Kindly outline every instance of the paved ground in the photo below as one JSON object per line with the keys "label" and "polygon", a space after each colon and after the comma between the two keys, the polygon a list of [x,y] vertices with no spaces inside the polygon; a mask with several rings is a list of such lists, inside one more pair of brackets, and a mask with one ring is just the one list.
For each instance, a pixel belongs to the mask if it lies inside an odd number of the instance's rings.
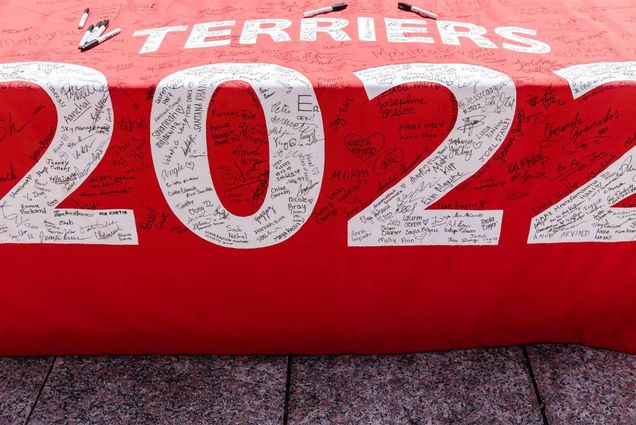
{"label": "paved ground", "polygon": [[343,356],[239,357],[191,356],[0,358],[0,425],[29,424],[224,424],[424,424],[519,424],[523,425],[636,424],[636,356],[574,346],[535,346],[388,356]]}

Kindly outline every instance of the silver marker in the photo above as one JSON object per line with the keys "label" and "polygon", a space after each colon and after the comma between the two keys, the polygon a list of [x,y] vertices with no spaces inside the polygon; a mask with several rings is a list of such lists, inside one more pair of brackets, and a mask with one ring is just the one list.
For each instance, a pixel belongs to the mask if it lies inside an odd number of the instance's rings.
{"label": "silver marker", "polygon": [[303,18],[306,18],[314,16],[319,14],[328,13],[335,11],[339,11],[344,9],[348,6],[347,5],[346,3],[338,3],[330,6],[318,9],[303,12]]}
{"label": "silver marker", "polygon": [[430,18],[436,20],[438,19],[438,15],[434,13],[412,5],[406,3],[400,2],[398,4],[398,8],[402,10],[409,11],[419,14],[421,16]]}
{"label": "silver marker", "polygon": [[89,14],[89,8],[86,8],[83,13],[78,25],[78,29],[82,29],[84,26],[88,18]]}
{"label": "silver marker", "polygon": [[92,40],[85,44],[82,48],[82,52],[90,49],[112,38],[121,32],[121,28],[117,28],[112,31],[99,37]]}

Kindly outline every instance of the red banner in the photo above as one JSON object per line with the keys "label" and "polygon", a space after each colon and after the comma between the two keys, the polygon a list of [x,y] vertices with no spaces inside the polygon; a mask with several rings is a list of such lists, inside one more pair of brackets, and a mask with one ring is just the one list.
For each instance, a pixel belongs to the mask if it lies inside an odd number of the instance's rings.
{"label": "red banner", "polygon": [[[443,0],[416,5],[440,15],[430,20],[386,2],[351,2],[346,9],[303,19],[302,13],[328,4],[281,2],[219,2],[207,9],[192,1],[163,4],[143,1],[79,5],[71,1],[29,6],[11,0],[0,7],[7,20],[0,32],[0,250],[4,272],[0,284],[0,354],[125,353],[280,353],[395,352],[545,342],[577,342],[636,353],[636,276],[628,267],[636,236],[636,161],[636,106],[636,46],[631,30],[636,18],[634,2],[455,1]],[[90,50],[78,50],[81,38],[98,40]],[[91,7],[85,27],[77,29],[84,7]]]}

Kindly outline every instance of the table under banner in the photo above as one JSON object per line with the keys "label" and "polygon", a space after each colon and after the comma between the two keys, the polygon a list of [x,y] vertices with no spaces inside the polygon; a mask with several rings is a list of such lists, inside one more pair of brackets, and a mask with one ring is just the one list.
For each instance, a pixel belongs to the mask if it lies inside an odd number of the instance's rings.
{"label": "table under banner", "polygon": [[[312,0],[180,1],[4,0],[0,10],[0,355],[86,353],[382,353],[545,342],[575,342],[636,353],[636,184],[636,3],[632,0],[428,0],[413,4],[440,15],[436,21],[399,8],[396,1],[350,1],[345,9],[303,19],[303,12],[330,5]],[[78,47],[86,31],[107,19],[113,36],[82,52]],[[78,30],[78,21],[88,7],[87,25]]]}

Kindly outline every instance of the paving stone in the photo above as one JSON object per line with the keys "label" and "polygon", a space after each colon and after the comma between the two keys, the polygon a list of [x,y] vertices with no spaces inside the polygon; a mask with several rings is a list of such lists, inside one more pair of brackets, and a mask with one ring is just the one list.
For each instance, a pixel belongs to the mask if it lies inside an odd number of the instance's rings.
{"label": "paving stone", "polygon": [[539,425],[543,423],[521,348],[510,348],[385,356],[313,356],[293,358],[289,411],[289,424],[431,424],[502,424]]}
{"label": "paving stone", "polygon": [[0,425],[11,425],[24,424],[50,367],[52,358],[44,357],[0,357]]}
{"label": "paving stone", "polygon": [[173,356],[102,356],[98,357],[68,357],[58,358],[33,415],[31,425],[71,424],[153,424],[266,424],[281,424],[283,419],[287,362],[287,357]]}
{"label": "paving stone", "polygon": [[550,425],[619,425],[636,425],[636,356],[575,345],[541,345],[528,347],[529,356],[540,391],[546,407],[546,412]]}

